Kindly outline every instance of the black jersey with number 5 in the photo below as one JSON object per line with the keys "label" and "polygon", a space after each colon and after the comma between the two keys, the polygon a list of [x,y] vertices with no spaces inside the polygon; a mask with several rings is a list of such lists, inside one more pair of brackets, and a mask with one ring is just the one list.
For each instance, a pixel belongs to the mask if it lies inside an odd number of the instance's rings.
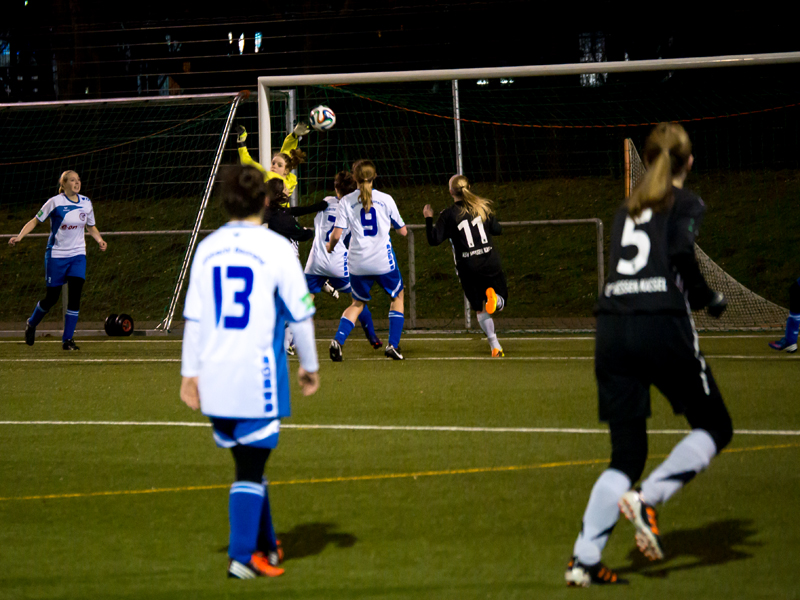
{"label": "black jersey with number 5", "polygon": [[[687,299],[684,291],[689,292],[693,307],[706,304],[712,294],[699,271],[694,254],[694,243],[706,208],[700,197],[687,190],[673,188],[673,203],[668,209],[658,212],[646,208],[637,218],[630,217],[624,205],[617,211],[612,228],[608,277],[603,293],[599,296],[596,312],[615,314],[687,314]],[[694,301],[692,294],[701,300]]]}
{"label": "black jersey with number 5", "polygon": [[431,218],[426,218],[426,231],[429,244],[434,247],[447,239],[451,240],[459,273],[465,270],[486,275],[496,274],[503,270],[499,254],[494,248],[492,236],[502,234],[502,227],[492,214],[484,223],[480,217],[472,217],[464,208],[460,200],[441,212],[435,227]]}

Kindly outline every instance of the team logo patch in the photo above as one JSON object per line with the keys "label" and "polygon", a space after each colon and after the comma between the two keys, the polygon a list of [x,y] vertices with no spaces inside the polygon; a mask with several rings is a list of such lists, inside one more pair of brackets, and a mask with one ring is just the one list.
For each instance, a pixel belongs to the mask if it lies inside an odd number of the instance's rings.
{"label": "team logo patch", "polygon": [[301,302],[305,305],[306,309],[310,311],[314,309],[314,303],[313,299],[310,294],[306,294],[301,300]]}
{"label": "team logo patch", "polygon": [[41,210],[37,213],[37,217],[40,218],[42,217],[44,213],[43,214],[43,210]]}
{"label": "team logo patch", "polygon": [[80,215],[80,219],[81,221],[85,221],[86,219],[86,213],[81,212]]}

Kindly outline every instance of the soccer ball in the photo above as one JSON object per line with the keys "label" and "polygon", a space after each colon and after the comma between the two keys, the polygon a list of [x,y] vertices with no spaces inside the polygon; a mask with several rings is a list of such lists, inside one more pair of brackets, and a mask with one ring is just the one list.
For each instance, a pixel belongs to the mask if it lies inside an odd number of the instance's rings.
{"label": "soccer ball", "polygon": [[311,126],[318,131],[323,131],[331,129],[334,125],[336,121],[335,113],[328,107],[324,105],[320,105],[311,110],[310,115]]}

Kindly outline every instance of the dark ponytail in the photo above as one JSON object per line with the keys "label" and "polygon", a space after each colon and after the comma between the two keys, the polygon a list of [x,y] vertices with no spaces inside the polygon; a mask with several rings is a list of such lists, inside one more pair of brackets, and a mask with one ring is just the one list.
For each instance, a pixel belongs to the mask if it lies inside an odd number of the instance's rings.
{"label": "dark ponytail", "polygon": [[225,167],[222,174],[222,204],[225,211],[231,218],[241,219],[260,214],[264,209],[267,190],[262,174],[255,168],[248,166],[236,165]]}

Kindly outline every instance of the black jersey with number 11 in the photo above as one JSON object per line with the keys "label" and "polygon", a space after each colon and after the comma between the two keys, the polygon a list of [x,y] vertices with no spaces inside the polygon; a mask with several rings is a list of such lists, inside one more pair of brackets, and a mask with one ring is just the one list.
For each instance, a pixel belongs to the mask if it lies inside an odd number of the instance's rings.
{"label": "black jersey with number 11", "polygon": [[451,239],[458,271],[466,270],[486,275],[496,274],[503,270],[499,254],[494,248],[492,236],[502,234],[502,227],[492,214],[485,222],[479,217],[472,217],[464,208],[460,200],[441,212],[435,227],[431,218],[426,218],[426,231],[429,244],[434,247],[447,239]]}
{"label": "black jersey with number 11", "polygon": [[596,312],[614,314],[687,314],[687,291],[692,307],[705,306],[713,295],[699,271],[694,252],[694,243],[706,208],[700,197],[687,190],[672,188],[673,201],[670,207],[658,213],[646,208],[637,218],[631,217],[624,205],[617,211],[612,228],[608,278],[602,294],[598,298]]}

